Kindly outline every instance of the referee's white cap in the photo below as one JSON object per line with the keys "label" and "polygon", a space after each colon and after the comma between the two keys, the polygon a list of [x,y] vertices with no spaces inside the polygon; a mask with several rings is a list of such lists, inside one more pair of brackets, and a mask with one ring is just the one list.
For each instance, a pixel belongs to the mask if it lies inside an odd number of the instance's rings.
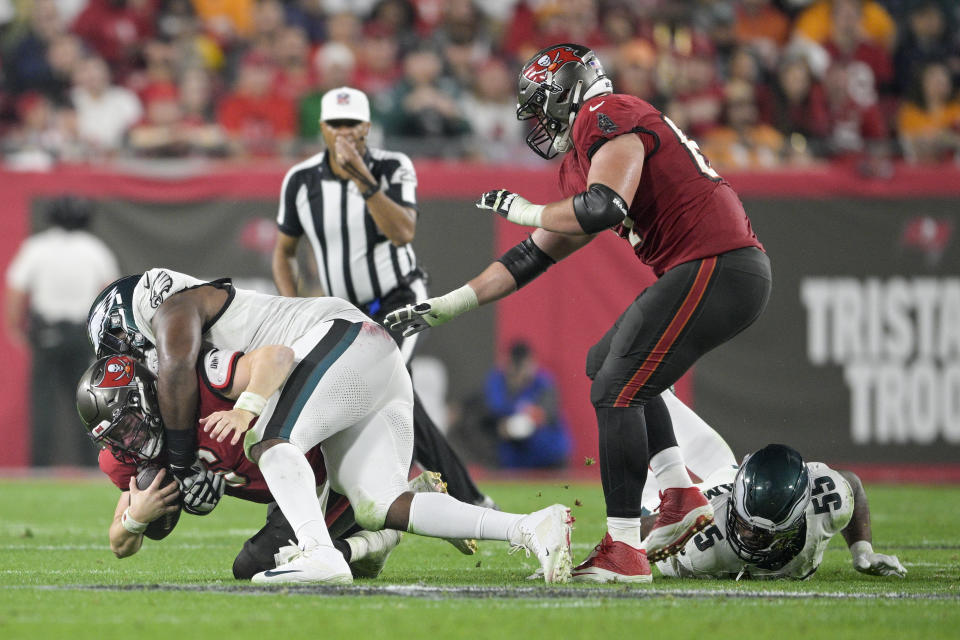
{"label": "referee's white cap", "polygon": [[340,120],[356,120],[366,122],[370,122],[370,110],[368,98],[362,91],[348,87],[340,87],[331,90],[324,94],[321,101],[321,121]]}

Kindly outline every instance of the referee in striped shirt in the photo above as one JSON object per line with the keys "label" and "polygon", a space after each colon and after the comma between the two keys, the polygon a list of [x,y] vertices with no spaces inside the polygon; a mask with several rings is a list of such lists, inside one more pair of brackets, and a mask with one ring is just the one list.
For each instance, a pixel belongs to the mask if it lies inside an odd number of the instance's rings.
{"label": "referee in striped shirt", "polygon": [[[278,232],[272,263],[274,280],[281,295],[296,296],[296,251],[301,238],[306,235],[315,257],[320,280],[326,294],[347,299],[379,323],[389,311],[427,299],[424,272],[418,267],[412,246],[417,218],[416,192],[417,180],[412,162],[404,153],[367,148],[365,140],[370,128],[370,109],[366,94],[353,88],[343,87],[326,92],[321,101],[321,131],[327,150],[292,167],[284,177],[277,220]],[[414,412],[414,459],[426,468],[441,473],[451,495],[463,501],[478,504],[489,500],[477,488],[460,460],[424,410],[415,393]],[[404,338],[393,334],[409,367],[417,336]]]}

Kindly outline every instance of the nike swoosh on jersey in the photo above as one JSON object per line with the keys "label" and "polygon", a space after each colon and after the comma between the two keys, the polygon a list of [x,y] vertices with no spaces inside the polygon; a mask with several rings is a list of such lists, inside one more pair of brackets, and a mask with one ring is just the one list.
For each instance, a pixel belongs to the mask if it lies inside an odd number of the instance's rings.
{"label": "nike swoosh on jersey", "polygon": [[268,570],[264,572],[264,577],[272,577],[285,574],[294,573],[298,573],[302,570]]}
{"label": "nike swoosh on jersey", "polygon": [[605,101],[600,101],[602,102],[597,104],[590,107],[589,106],[589,111],[592,112],[594,111],[605,103]]}

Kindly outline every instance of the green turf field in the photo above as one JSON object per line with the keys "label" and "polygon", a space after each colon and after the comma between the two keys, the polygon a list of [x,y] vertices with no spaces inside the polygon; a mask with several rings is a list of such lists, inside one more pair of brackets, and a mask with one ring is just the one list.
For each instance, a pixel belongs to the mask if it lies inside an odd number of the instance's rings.
{"label": "green turf field", "polygon": [[[867,487],[873,513],[875,549],[897,554],[910,573],[906,579],[866,577],[854,572],[842,538],[835,538],[818,573],[808,582],[720,583],[655,578],[653,586],[549,587],[523,579],[536,567],[535,559],[507,555],[505,543],[482,542],[479,555],[465,558],[444,542],[406,536],[380,578],[335,591],[320,588],[268,590],[232,580],[231,562],[245,539],[261,526],[264,507],[228,498],[208,517],[183,516],[176,531],[163,542],[147,541],[138,555],[117,561],[107,547],[107,529],[119,493],[105,480],[0,480],[0,639],[121,638],[310,638],[499,638],[716,638],[960,638],[960,487]],[[602,497],[598,486],[547,482],[488,484],[482,487],[507,510],[528,511],[559,501],[571,506],[577,519],[574,541],[575,560],[583,557],[602,535]]]}

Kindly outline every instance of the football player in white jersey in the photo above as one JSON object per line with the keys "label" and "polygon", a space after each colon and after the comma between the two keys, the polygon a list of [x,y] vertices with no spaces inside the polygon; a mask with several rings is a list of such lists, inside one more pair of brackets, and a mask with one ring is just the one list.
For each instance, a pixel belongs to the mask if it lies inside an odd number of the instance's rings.
{"label": "football player in white jersey", "polygon": [[[852,472],[835,470],[820,462],[805,463],[798,452],[785,445],[771,444],[748,456],[741,467],[721,469],[706,479],[701,488],[714,507],[715,522],[693,537],[679,554],[656,564],[663,575],[669,577],[755,579],[793,578],[802,580],[810,577],[821,564],[824,551],[833,536],[840,532],[847,542],[855,570],[868,575],[905,577],[906,570],[895,556],[875,553],[872,548],[869,506],[860,480]],[[646,518],[652,526],[653,516]]]}
{"label": "football player in white jersey", "polygon": [[231,410],[216,418],[221,432],[246,433],[245,451],[259,467],[272,494],[296,534],[299,550],[284,564],[253,576],[254,583],[314,582],[351,583],[350,568],[332,543],[317,496],[314,472],[303,453],[320,444],[332,488],[350,499],[357,523],[369,531],[391,528],[439,538],[503,540],[538,557],[547,582],[566,582],[572,567],[570,540],[572,520],[569,509],[558,504],[530,514],[513,514],[462,503],[443,493],[412,494],[405,483],[412,458],[412,385],[402,357],[391,335],[348,302],[335,298],[284,298],[234,288],[229,280],[207,282],[165,269],[152,269],[139,277],[129,276],[101,293],[91,311],[88,327],[95,350],[137,353],[155,345],[158,359],[157,394],[166,435],[169,465],[177,476],[187,480],[194,457],[197,395],[195,364],[203,343],[244,352],[270,343],[292,348],[293,370],[281,377],[282,386],[252,381]]}

